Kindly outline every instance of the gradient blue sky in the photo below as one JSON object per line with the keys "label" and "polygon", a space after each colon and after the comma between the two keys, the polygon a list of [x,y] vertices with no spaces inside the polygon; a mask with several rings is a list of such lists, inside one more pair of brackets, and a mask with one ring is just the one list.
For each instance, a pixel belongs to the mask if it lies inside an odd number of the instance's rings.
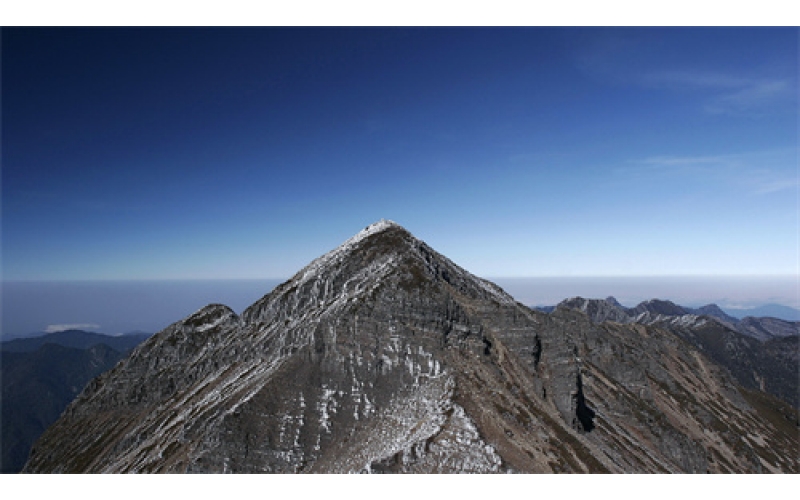
{"label": "gradient blue sky", "polygon": [[282,29],[4,29],[2,33],[2,268],[4,280],[284,278],[380,217],[394,220],[464,267],[481,276],[797,275],[798,264],[798,29],[774,28]]}

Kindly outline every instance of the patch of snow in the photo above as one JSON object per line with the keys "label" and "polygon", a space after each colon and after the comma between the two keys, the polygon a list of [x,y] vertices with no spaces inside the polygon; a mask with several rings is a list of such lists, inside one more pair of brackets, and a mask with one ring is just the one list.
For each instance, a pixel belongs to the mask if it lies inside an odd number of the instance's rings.
{"label": "patch of snow", "polygon": [[326,385],[322,385],[322,390],[323,392],[318,406],[318,410],[320,413],[320,425],[327,433],[331,433],[330,418],[330,413],[336,413],[337,402],[333,396],[337,395],[337,390],[329,389]]}

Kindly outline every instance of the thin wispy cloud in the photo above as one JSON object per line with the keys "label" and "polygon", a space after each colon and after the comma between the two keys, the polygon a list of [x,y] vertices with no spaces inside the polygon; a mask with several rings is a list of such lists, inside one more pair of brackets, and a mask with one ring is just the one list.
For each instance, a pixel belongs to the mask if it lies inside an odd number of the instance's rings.
{"label": "thin wispy cloud", "polygon": [[746,87],[753,82],[749,79],[717,73],[703,73],[683,71],[664,71],[645,74],[642,78],[642,83],[652,86],[661,87],[684,88],[735,89]]}
{"label": "thin wispy cloud", "polygon": [[770,110],[776,105],[782,102],[788,102],[793,95],[793,91],[788,81],[784,80],[776,80],[752,83],[734,92],[721,95],[715,98],[704,107],[707,112],[715,114],[737,114]]}
{"label": "thin wispy cloud", "polygon": [[659,167],[670,167],[691,166],[715,164],[717,165],[724,164],[729,164],[735,161],[736,155],[718,155],[714,156],[660,156],[650,157],[637,161],[637,163]]}
{"label": "thin wispy cloud", "polygon": [[52,324],[47,326],[44,333],[55,333],[64,331],[69,330],[90,330],[97,329],[101,326],[96,324],[90,323],[82,323],[78,324]]}
{"label": "thin wispy cloud", "polygon": [[614,169],[614,173],[620,175],[652,175],[656,174],[671,175],[696,175],[727,171],[740,167],[743,163],[743,155],[730,155],[662,155],[630,160],[625,164]]}
{"label": "thin wispy cloud", "polygon": [[614,170],[614,174],[628,176],[664,176],[668,177],[703,178],[738,186],[750,195],[766,195],[796,189],[800,184],[796,171],[790,163],[793,152],[780,150],[721,155],[671,155],[655,156],[632,160]]}
{"label": "thin wispy cloud", "polygon": [[788,190],[797,190],[800,185],[800,183],[796,177],[792,178],[782,179],[759,182],[756,188],[752,194],[761,195],[771,194]]}
{"label": "thin wispy cloud", "polygon": [[734,115],[751,114],[760,114],[779,110],[796,98],[796,86],[790,78],[774,77],[763,77],[755,78],[721,73],[678,71],[664,71],[645,74],[641,80],[642,85],[677,91],[696,91],[705,94],[704,111],[710,114],[730,114]]}

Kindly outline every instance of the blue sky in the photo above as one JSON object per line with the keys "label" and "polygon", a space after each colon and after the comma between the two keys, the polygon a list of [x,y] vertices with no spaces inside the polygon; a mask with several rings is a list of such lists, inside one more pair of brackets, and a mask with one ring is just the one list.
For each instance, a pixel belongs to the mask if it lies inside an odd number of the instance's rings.
{"label": "blue sky", "polygon": [[380,217],[395,220],[462,266],[481,276],[791,275],[798,272],[798,29],[784,28],[269,29],[2,29],[2,269],[7,280],[284,278]]}

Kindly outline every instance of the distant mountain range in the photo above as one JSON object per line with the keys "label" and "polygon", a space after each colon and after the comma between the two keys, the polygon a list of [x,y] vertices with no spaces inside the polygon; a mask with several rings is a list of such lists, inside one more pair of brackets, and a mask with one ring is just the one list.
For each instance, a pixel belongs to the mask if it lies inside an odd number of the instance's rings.
{"label": "distant mountain range", "polygon": [[2,436],[0,462],[0,472],[11,473],[20,471],[28,457],[31,446],[44,430],[56,420],[67,406],[91,379],[111,368],[133,348],[147,338],[147,334],[112,336],[77,330],[71,330],[28,338],[18,339],[0,343],[0,374],[2,390]]}
{"label": "distant mountain range", "polygon": [[[769,317],[791,322],[800,321],[800,310],[778,304],[767,304],[759,307],[743,309],[729,308],[724,308],[714,304],[711,304],[696,308],[684,306],[678,306],[685,312],[691,312],[697,314],[704,314],[726,319],[733,322],[749,317],[762,318]],[[544,312],[551,312],[556,308],[556,304],[547,306],[533,306],[534,309]],[[626,308],[619,303],[614,297],[609,297],[604,300],[610,300],[623,309],[633,310],[645,303],[643,303],[633,308]]]}
{"label": "distant mountain range", "polygon": [[50,343],[78,349],[86,349],[98,344],[103,344],[117,351],[126,352],[134,347],[150,336],[150,334],[142,333],[136,333],[113,336],[80,330],[66,330],[61,332],[50,333],[0,342],[0,349],[5,352],[32,352],[44,345]]}
{"label": "distant mountain range", "polygon": [[736,331],[739,320],[710,307],[691,310],[666,301],[651,300],[628,310],[614,300],[568,299],[546,314],[520,304],[499,287],[466,271],[393,222],[380,220],[313,262],[237,315],[230,307],[212,303],[147,339],[111,370],[93,379],[35,443],[23,471],[45,473],[64,472],[334,473],[357,472],[394,473],[620,472],[679,473],[800,472],[797,408],[773,395],[797,386],[797,335],[784,335],[771,324],[758,324],[770,338],[763,340]]}
{"label": "distant mountain range", "polygon": [[745,335],[761,340],[800,334],[800,321],[782,319],[781,317],[765,315],[761,316],[745,315],[744,312],[763,313],[767,312],[780,313],[785,317],[792,317],[791,312],[796,310],[785,306],[775,305],[768,305],[754,309],[740,310],[735,314],[724,310],[715,303],[696,308],[681,306],[667,300],[653,299],[643,302],[632,308],[623,307],[613,296],[605,299],[586,299],[579,297],[564,300],[556,306],[539,306],[534,309],[548,313],[560,306],[572,307],[586,312],[593,320],[599,322],[608,320],[624,323],[652,323],[659,319],[692,316],[705,316],[714,318],[723,324]]}
{"label": "distant mountain range", "polygon": [[712,304],[698,308],[687,308],[668,301],[655,299],[643,302],[633,308],[625,308],[613,297],[602,299],[589,299],[575,297],[561,302],[553,309],[569,309],[583,312],[595,323],[613,322],[624,324],[641,324],[667,329],[692,344],[709,357],[729,370],[742,386],[771,393],[796,407],[800,406],[800,396],[798,382],[798,346],[800,342],[800,322],[793,322],[767,317],[761,318],[749,317],[739,320],[726,314],[717,306]]}
{"label": "distant mountain range", "polygon": [[730,315],[739,319],[747,317],[772,317],[789,321],[800,321],[800,310],[790,307],[778,304],[767,304],[758,307],[742,309],[726,308],[726,312]]}

